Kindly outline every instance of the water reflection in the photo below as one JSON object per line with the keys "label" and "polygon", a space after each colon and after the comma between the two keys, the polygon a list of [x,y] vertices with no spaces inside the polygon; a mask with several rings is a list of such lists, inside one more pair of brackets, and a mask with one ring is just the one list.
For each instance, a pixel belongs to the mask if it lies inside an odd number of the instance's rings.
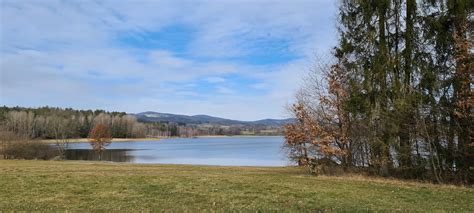
{"label": "water reflection", "polygon": [[[211,137],[189,138],[173,138],[154,141],[121,142],[113,143],[107,148],[102,157],[103,161],[142,163],[181,164],[210,165],[233,166],[285,166],[289,164],[285,153],[282,149],[284,137],[261,137],[229,137],[215,138]],[[72,160],[98,160],[98,155],[92,151],[89,143],[71,143],[66,158]]]}
{"label": "water reflection", "polygon": [[[132,162],[134,161],[134,157],[128,153],[132,150],[130,149],[107,149],[109,150],[105,150],[102,154],[102,159],[103,161],[124,162]],[[70,149],[66,151],[66,159],[71,160],[88,160],[97,161],[99,160],[99,156],[97,153],[90,149]]]}

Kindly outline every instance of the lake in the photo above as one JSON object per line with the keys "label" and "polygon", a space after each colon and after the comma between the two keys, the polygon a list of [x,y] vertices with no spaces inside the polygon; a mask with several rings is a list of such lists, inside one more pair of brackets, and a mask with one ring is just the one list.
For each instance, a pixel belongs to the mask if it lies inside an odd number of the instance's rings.
{"label": "lake", "polygon": [[[119,142],[109,145],[103,155],[101,160],[117,162],[144,163],[176,164],[212,165],[233,166],[285,166],[290,165],[287,159],[285,151],[282,148],[285,138],[278,136],[244,137],[209,137],[187,138],[172,138],[153,141]],[[92,151],[89,143],[71,143],[66,154],[66,159],[71,160],[98,160],[98,155]]]}

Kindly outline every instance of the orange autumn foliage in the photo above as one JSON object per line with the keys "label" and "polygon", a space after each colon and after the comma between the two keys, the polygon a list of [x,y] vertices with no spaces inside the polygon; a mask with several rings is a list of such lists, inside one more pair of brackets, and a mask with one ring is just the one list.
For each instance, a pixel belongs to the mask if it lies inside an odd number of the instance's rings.
{"label": "orange autumn foliage", "polygon": [[302,93],[297,103],[293,105],[290,110],[297,122],[285,126],[285,133],[286,145],[290,151],[290,158],[298,162],[299,165],[308,166],[313,171],[315,167],[332,162],[346,166],[350,163],[350,156],[347,155],[349,144],[348,132],[349,126],[349,120],[346,111],[343,110],[343,102],[348,95],[345,86],[345,76],[343,70],[337,65],[327,66],[327,70],[323,73],[326,79],[325,88],[321,87],[314,90],[306,91],[307,93]]}
{"label": "orange autumn foliage", "polygon": [[111,133],[109,129],[106,125],[102,124],[97,124],[90,132],[88,138],[89,141],[94,151],[99,154],[99,160],[101,157],[102,153],[105,149],[105,147],[109,145],[112,141],[112,137]]}

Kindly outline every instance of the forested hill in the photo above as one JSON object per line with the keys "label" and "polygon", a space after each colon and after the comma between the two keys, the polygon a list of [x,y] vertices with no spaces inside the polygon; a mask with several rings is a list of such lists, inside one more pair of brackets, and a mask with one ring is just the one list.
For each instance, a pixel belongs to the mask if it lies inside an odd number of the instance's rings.
{"label": "forested hill", "polygon": [[134,114],[133,114],[139,121],[146,122],[171,122],[189,124],[208,124],[231,125],[253,125],[276,126],[281,126],[285,124],[291,123],[294,119],[267,119],[252,121],[246,121],[234,120],[217,117],[206,115],[195,115],[191,116],[187,115],[172,114],[168,113],[162,113],[150,111]]}
{"label": "forested hill", "polygon": [[38,138],[83,138],[88,137],[89,132],[95,125],[102,124],[108,126],[113,137],[118,138],[159,137],[167,137],[171,136],[190,137],[201,135],[279,135],[283,134],[283,125],[293,121],[290,119],[284,120],[270,119],[255,121],[241,121],[226,119],[204,115],[188,116],[150,112],[134,114],[128,114],[124,112],[109,112],[102,110],[76,110],[69,108],[42,107],[38,108],[12,107],[4,106],[0,108],[0,130],[5,130],[20,135],[25,138],[29,138],[33,139]]}

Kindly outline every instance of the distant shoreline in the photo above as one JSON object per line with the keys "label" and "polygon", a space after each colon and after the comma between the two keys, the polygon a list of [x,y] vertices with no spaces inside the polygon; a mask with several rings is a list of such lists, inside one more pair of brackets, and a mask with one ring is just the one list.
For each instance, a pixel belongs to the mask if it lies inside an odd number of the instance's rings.
{"label": "distant shoreline", "polygon": [[225,137],[282,137],[285,135],[204,135],[200,136],[195,136],[199,138],[202,137],[216,138]]}
{"label": "distant shoreline", "polygon": [[[164,138],[114,138],[113,137],[112,142],[123,142],[144,141],[157,141],[162,139]],[[87,138],[73,138],[68,140],[69,143],[76,143],[85,142],[89,142]],[[56,139],[42,139],[38,141],[40,141],[44,143],[48,143],[52,144],[56,143]]]}
{"label": "distant shoreline", "polygon": [[[114,138],[113,137],[112,142],[131,142],[158,141],[163,139],[182,138],[194,138],[192,137],[157,137],[155,138]],[[194,136],[197,138],[217,138],[236,137],[283,137],[283,135],[202,135],[200,136]],[[73,138],[68,140],[69,143],[74,143],[89,142],[87,138]],[[52,144],[56,143],[56,139],[40,139],[39,141],[43,142],[44,143]]]}

